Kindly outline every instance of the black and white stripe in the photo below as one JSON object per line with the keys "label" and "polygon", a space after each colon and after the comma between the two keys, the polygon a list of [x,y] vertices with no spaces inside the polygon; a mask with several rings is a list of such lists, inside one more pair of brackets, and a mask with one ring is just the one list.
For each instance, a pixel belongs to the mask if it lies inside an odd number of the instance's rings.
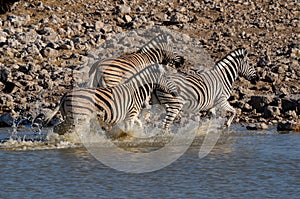
{"label": "black and white stripe", "polygon": [[[165,78],[166,66],[158,64],[154,64],[149,66],[127,80],[124,84],[120,84],[114,87],[101,88],[103,87],[95,88],[81,88],[75,89],[65,94],[62,99],[59,108],[56,109],[56,113],[59,109],[66,123],[71,124],[75,121],[86,120],[96,113],[101,125],[109,128],[110,127],[119,122],[125,120],[131,128],[135,121],[141,124],[137,117],[145,100],[150,96],[154,89],[159,89],[173,96],[177,96],[177,88],[172,82]],[[47,123],[52,118],[48,118],[45,123]],[[53,117],[55,113],[50,116]]]}
{"label": "black and white stripe", "polygon": [[173,52],[171,46],[167,43],[173,37],[169,34],[161,34],[154,38],[136,52],[132,53],[125,54],[119,57],[114,58],[110,58],[100,61],[96,62],[91,68],[89,72],[91,82],[89,83],[89,87],[110,87],[115,86],[122,83],[135,74],[146,67],[155,63],[167,65],[168,63],[172,66],[176,67],[180,67],[184,61],[182,57]]}
{"label": "black and white stripe", "polygon": [[159,101],[166,106],[167,115],[165,119],[165,127],[169,127],[170,125],[181,109],[182,110],[189,113],[196,113],[203,111],[211,110],[212,108],[216,108],[227,111],[232,113],[226,124],[229,127],[236,113],[235,109],[229,104],[228,100],[231,94],[232,85],[236,79],[240,76],[250,80],[256,77],[256,73],[255,68],[248,63],[247,50],[242,48],[240,48],[233,51],[223,58],[210,70],[204,72],[202,71],[193,71],[189,74],[181,73],[176,73],[169,76],[178,88],[179,88],[180,92],[178,97],[174,97],[161,91],[156,92]]}

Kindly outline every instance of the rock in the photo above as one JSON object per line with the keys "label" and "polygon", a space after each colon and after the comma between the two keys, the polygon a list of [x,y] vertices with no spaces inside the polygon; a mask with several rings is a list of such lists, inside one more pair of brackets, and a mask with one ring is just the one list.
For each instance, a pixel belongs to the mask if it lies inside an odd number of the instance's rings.
{"label": "rock", "polygon": [[45,57],[53,57],[57,56],[58,52],[57,54],[57,50],[54,49],[49,47],[45,47],[47,48],[42,49],[41,54]]}
{"label": "rock", "polygon": [[264,111],[264,113],[263,117],[266,118],[271,118],[277,116],[281,115],[280,114],[280,110],[279,107],[273,106],[267,106]]}
{"label": "rock", "polygon": [[297,122],[299,123],[289,121],[287,122],[279,122],[277,126],[277,130],[280,131],[293,131],[300,132],[300,121]]}
{"label": "rock", "polygon": [[268,125],[264,123],[260,123],[256,124],[251,124],[247,126],[246,125],[246,129],[251,130],[267,130],[268,129]]}
{"label": "rock", "polygon": [[15,93],[15,90],[14,90],[16,86],[16,84],[12,82],[7,81],[6,83],[5,81],[5,86],[3,90],[1,90],[5,93],[9,93],[8,94],[13,92],[14,91]]}
{"label": "rock", "polygon": [[[57,42],[60,38],[60,37],[56,31],[55,31],[50,27],[45,27],[39,30],[37,30],[37,33],[42,36],[42,40],[47,43],[52,42]],[[69,28],[68,26],[67,28]]]}
{"label": "rock", "polygon": [[131,12],[131,8],[130,7],[125,5],[121,5],[120,7],[119,5],[119,12],[122,14],[126,14]]}
{"label": "rock", "polygon": [[268,96],[252,96],[250,101],[249,102],[249,103],[252,107],[254,110],[255,108],[258,113],[263,113],[265,109],[265,106],[270,104],[273,100],[272,97]]}
{"label": "rock", "polygon": [[[295,100],[291,99],[283,99],[281,100],[282,112],[284,113],[291,110],[296,110],[297,108],[298,106],[299,108],[299,102]],[[299,114],[300,110],[298,110],[298,112]]]}
{"label": "rock", "polygon": [[0,69],[0,82],[4,82],[3,83],[7,82],[8,77],[8,73],[9,73],[7,69],[3,67],[1,68]]}
{"label": "rock", "polygon": [[278,74],[274,73],[269,71],[268,73],[267,71],[266,77],[265,75],[264,81],[267,82],[273,83],[277,81],[278,79]]}
{"label": "rock", "polygon": [[1,115],[0,118],[0,127],[11,127],[13,125],[14,119],[9,113],[5,113]]}
{"label": "rock", "polygon": [[1,29],[0,32],[0,43],[5,43],[7,40],[8,34]]}
{"label": "rock", "polygon": [[125,15],[124,17],[124,21],[128,23],[132,21],[132,17],[129,15]]}
{"label": "rock", "polygon": [[96,21],[95,24],[95,29],[96,31],[100,31],[104,26],[104,23],[101,21]]}

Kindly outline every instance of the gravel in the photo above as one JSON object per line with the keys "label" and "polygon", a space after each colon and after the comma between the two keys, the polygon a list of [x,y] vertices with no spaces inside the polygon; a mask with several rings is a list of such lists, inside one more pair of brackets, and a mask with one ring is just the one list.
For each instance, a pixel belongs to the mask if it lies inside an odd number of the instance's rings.
{"label": "gravel", "polygon": [[[100,59],[135,50],[148,40],[152,36],[137,36],[140,31],[154,33],[153,28],[159,26],[161,30],[171,32],[175,37],[173,49],[183,55],[191,65],[199,68],[208,69],[218,60],[237,47],[245,47],[249,50],[252,63],[257,69],[260,79],[255,86],[243,78],[235,84],[230,102],[237,110],[236,122],[243,123],[258,123],[260,118],[264,118],[267,124],[275,124],[286,121],[295,122],[300,119],[300,71],[299,67],[300,59],[300,24],[299,1],[285,1],[281,0],[266,2],[261,0],[257,1],[238,1],[230,2],[226,0],[210,1],[178,1],[174,2],[160,1],[140,1],[127,3],[123,1],[96,1],[72,0],[50,1],[20,0],[13,5],[11,11],[0,15],[0,110],[0,114],[9,113],[12,117],[17,118],[25,112],[33,115],[39,113],[40,109],[53,109],[61,97],[66,91],[87,81],[84,77],[92,63]],[[133,42],[133,38],[138,38],[142,41]]]}

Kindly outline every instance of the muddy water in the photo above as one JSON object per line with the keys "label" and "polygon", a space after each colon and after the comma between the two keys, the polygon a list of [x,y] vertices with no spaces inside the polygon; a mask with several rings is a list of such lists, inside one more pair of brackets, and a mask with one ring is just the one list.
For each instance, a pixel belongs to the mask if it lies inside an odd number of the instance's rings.
{"label": "muddy water", "polygon": [[[0,129],[0,154],[1,160],[0,164],[1,174],[0,186],[1,186],[0,198],[127,198],[297,198],[300,191],[300,134],[293,133],[287,134],[278,134],[274,128],[267,131],[246,131],[244,127],[236,125],[228,132],[222,134],[217,144],[207,156],[201,159],[198,158],[201,137],[196,141],[183,156],[170,165],[160,170],[148,173],[134,174],[121,172],[108,167],[97,160],[80,144],[73,142],[71,138],[59,139],[53,135],[47,138],[50,130],[46,129],[41,134],[35,134],[27,129],[20,130],[12,139],[8,139],[10,135],[10,129]],[[146,148],[150,145],[138,145],[139,148]]]}

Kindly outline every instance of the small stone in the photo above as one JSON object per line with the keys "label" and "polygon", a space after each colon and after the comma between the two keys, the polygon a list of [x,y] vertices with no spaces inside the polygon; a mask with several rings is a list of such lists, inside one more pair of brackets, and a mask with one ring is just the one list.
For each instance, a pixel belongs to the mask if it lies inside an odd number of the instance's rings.
{"label": "small stone", "polygon": [[45,57],[53,57],[57,55],[57,50],[54,49],[49,47],[44,48],[41,52],[41,54]]}
{"label": "small stone", "polygon": [[132,20],[131,16],[127,15],[124,16],[124,21],[128,23],[132,21]]}
{"label": "small stone", "polygon": [[260,123],[259,126],[260,129],[263,130],[267,130],[268,129],[268,125],[264,123]]}
{"label": "small stone", "polygon": [[137,13],[138,12],[143,12],[143,8],[139,6],[136,8]]}
{"label": "small stone", "polygon": [[96,21],[95,24],[95,30],[98,31],[99,31],[103,28],[104,24],[102,21]]}
{"label": "small stone", "polygon": [[119,10],[121,14],[126,14],[131,12],[131,8],[130,7],[125,5],[121,5],[120,7],[119,5]]}

